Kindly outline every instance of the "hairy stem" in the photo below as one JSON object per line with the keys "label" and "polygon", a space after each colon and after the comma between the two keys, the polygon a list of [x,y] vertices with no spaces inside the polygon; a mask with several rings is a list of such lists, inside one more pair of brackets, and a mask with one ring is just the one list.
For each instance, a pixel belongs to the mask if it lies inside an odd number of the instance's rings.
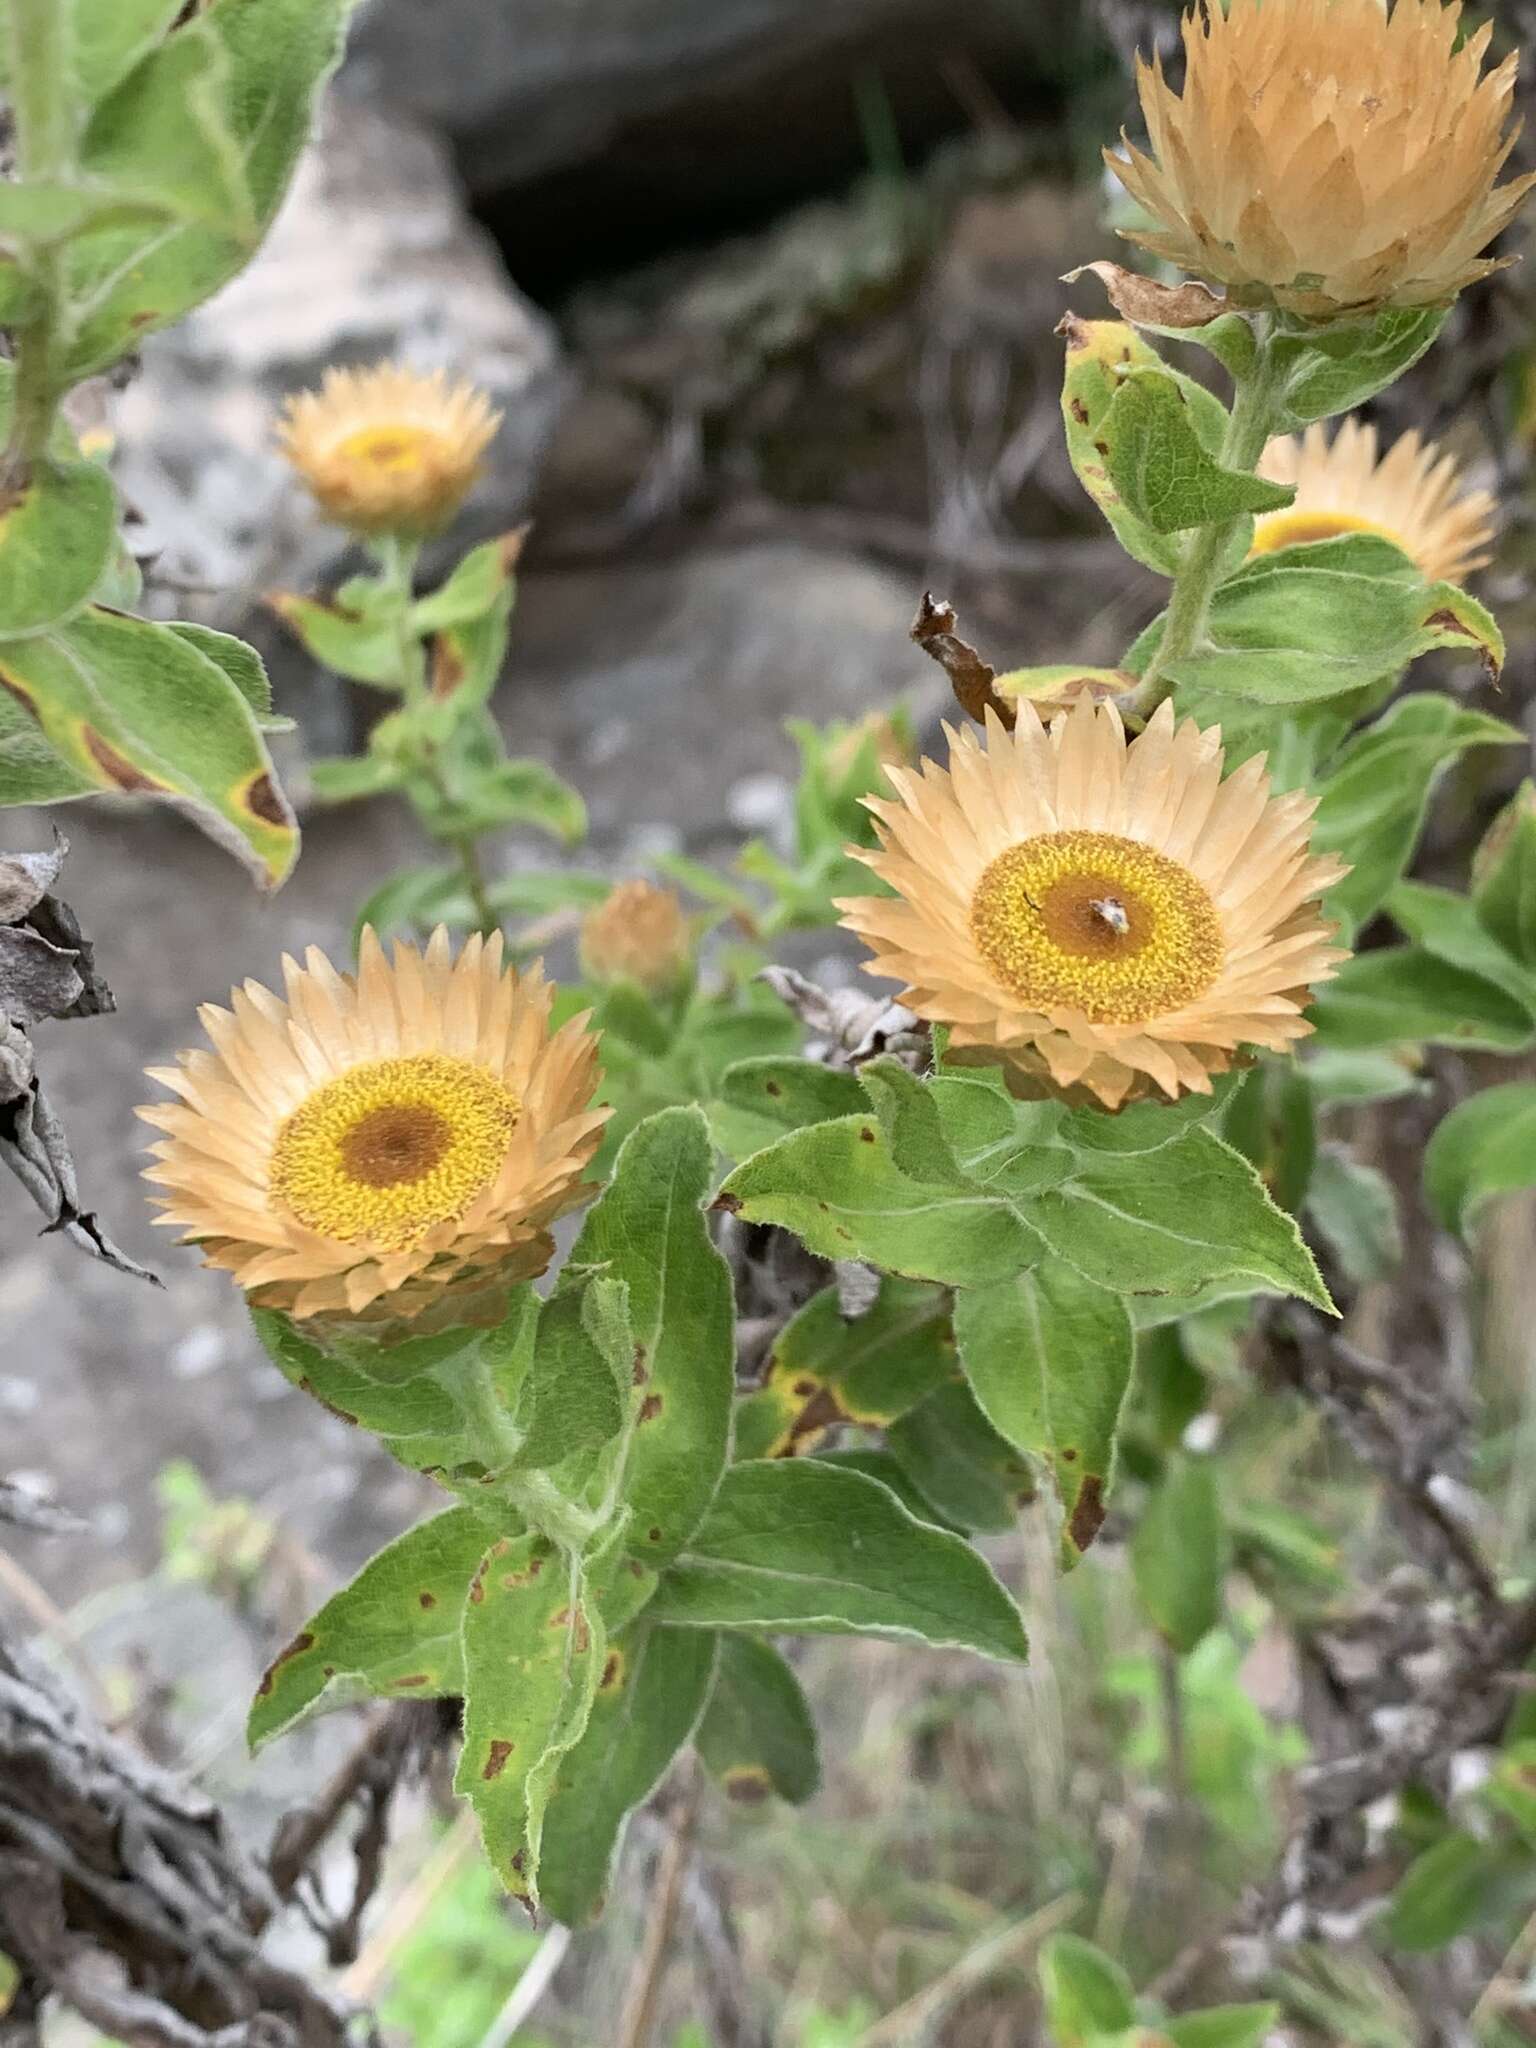
{"label": "hairy stem", "polygon": [[[1221,579],[1223,558],[1240,521],[1234,519],[1199,527],[1188,537],[1173,585],[1162,637],[1143,675],[1138,700],[1139,708],[1149,715],[1173,690],[1169,668],[1199,647],[1204,638],[1212,599]],[[1276,356],[1269,331],[1261,315],[1256,321],[1256,350],[1252,367],[1238,382],[1219,458],[1224,468],[1244,472],[1254,469],[1275,426],[1281,397],[1283,369]]]}
{"label": "hairy stem", "polygon": [[[388,535],[377,544],[377,554],[385,584],[396,600],[398,621],[399,676],[408,713],[424,713],[430,702],[424,648],[411,623],[410,612],[419,546]],[[471,832],[453,832],[440,836],[456,855],[466,891],[474,910],[477,929],[488,937],[500,924],[490,904],[485,874],[477,840]],[[451,806],[454,794],[434,740],[422,733],[416,747],[415,762],[441,802]]]}

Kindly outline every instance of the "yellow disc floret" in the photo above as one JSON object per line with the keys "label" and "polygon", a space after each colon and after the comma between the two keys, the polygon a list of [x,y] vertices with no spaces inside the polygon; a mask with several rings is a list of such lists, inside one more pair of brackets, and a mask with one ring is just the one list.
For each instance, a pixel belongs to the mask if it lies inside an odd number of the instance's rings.
{"label": "yellow disc floret", "polygon": [[517,1097],[488,1070],[466,1059],[438,1052],[367,1062],[324,1084],[285,1120],[277,1135],[270,1168],[270,1193],[304,1227],[343,1243],[366,1239],[393,1251],[416,1245],[435,1225],[457,1220],[496,1177],[521,1110]]}
{"label": "yellow disc floret", "polygon": [[976,884],[970,922],[977,945],[999,980],[1024,1003],[1041,1010],[1070,1006],[1096,1023],[1133,1024],[1177,1009],[1208,990],[1224,959],[1221,925],[1209,893],[1185,867],[1145,845],[1116,835],[1087,831],[1063,831],[1033,837],[1008,849],[989,864]]}

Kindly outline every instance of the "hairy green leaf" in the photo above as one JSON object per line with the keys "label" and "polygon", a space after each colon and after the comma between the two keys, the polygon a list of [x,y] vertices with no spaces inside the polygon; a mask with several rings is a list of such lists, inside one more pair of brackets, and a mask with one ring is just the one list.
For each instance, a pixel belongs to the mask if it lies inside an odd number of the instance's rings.
{"label": "hairy green leaf", "polygon": [[817,1737],[810,1709],[793,1669],[771,1643],[738,1633],[719,1637],[719,1658],[708,1706],[694,1739],[700,1758],[731,1800],[753,1804],[772,1794],[798,1805],[811,1798],[819,1787],[820,1773]]}
{"label": "hairy green leaf", "polygon": [[610,1643],[584,1734],[560,1759],[546,1815],[539,1878],[541,1902],[554,1917],[574,1927],[600,1915],[627,1819],[656,1786],[672,1759],[693,1734],[710,1696],[716,1668],[717,1639],[703,1631],[654,1626],[647,1617]]}
{"label": "hairy green leaf", "polygon": [[721,1150],[732,1160],[744,1160],[794,1129],[860,1111],[865,1103],[857,1078],[809,1060],[786,1058],[761,1058],[741,1061],[726,1070],[718,1100],[709,1106],[710,1127]]}
{"label": "hairy green leaf", "polygon": [[951,1378],[888,1426],[885,1433],[888,1448],[914,1487],[947,1524],[971,1532],[1002,1532],[1013,1527],[1019,1506],[1034,1495],[1032,1472],[1009,1442],[993,1428],[966,1384]]}
{"label": "hairy green leaf", "polygon": [[487,1856],[510,1891],[537,1905],[539,1864],[546,1807],[561,1764],[584,1734],[607,1658],[603,1624],[579,1568],[538,1536],[499,1538],[487,1552],[469,1591],[463,1629],[465,1699],[464,1738],[454,1788],[475,1807]]}
{"label": "hairy green leaf", "polygon": [[328,1601],[272,1663],[261,1682],[249,1716],[248,1739],[254,1749],[316,1714],[368,1697],[443,1698],[462,1691],[461,1623],[470,1584],[495,1532],[484,1516],[457,1506],[413,1528],[380,1551],[349,1584]]}
{"label": "hairy green leaf", "polygon": [[47,631],[79,613],[108,570],[117,540],[117,498],[109,476],[96,462],[81,460],[62,462],[48,459],[37,462],[24,488],[0,515],[0,640]]}
{"label": "hairy green leaf", "polygon": [[560,1284],[567,1286],[586,1269],[601,1269],[626,1284],[634,1340],[633,1377],[645,1390],[628,1466],[624,1496],[633,1514],[631,1545],[650,1564],[672,1557],[693,1535],[710,1504],[727,1456],[735,1368],[734,1313],[730,1273],[710,1239],[702,1207],[711,1180],[712,1154],[703,1113],[694,1107],[664,1110],[636,1127],[620,1149],[611,1183],[587,1217]]}
{"label": "hairy green leaf", "polygon": [[914,1519],[887,1488],[862,1474],[817,1458],[747,1462],[728,1469],[710,1511],[686,1552],[665,1572],[652,1609],[657,1619],[697,1626],[778,1632],[871,1634],[961,1648],[1004,1659],[1023,1659],[1027,1646],[1018,1610],[984,1562],[962,1539]]}
{"label": "hairy green leaf", "polygon": [[[92,607],[50,633],[0,644],[0,803],[56,799],[108,790],[151,797],[184,810],[203,831],[238,857],[261,885],[275,887],[286,877],[298,853],[298,828],[278,786],[256,716],[224,667],[169,627]],[[56,759],[50,771],[39,739]]]}
{"label": "hairy green leaf", "polygon": [[1124,1301],[1063,1264],[1047,1260],[1034,1269],[986,1287],[961,1289],[955,1304],[955,1330],[965,1371],[982,1409],[1005,1438],[1023,1452],[1043,1458],[1050,1466],[1064,1510],[1063,1546],[1069,1560],[1076,1560],[1098,1534],[1114,1473],[1116,1432],[1134,1358],[1134,1337]]}
{"label": "hairy green leaf", "polygon": [[1165,368],[1135,368],[1122,378],[1103,422],[1104,459],[1112,482],[1127,507],[1156,534],[1168,534],[1284,507],[1294,499],[1294,488],[1225,468],[1208,453],[1192,419],[1186,392]]}

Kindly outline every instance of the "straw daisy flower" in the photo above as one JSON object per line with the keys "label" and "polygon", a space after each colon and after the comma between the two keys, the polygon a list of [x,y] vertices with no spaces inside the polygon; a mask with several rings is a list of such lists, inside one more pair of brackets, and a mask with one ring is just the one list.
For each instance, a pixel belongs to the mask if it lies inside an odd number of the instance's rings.
{"label": "straw daisy flower", "polygon": [[451,521],[478,476],[482,458],[502,419],[481,391],[466,383],[450,383],[441,369],[425,375],[387,362],[367,370],[328,369],[318,392],[299,393],[288,401],[278,431],[279,446],[304,480],[328,519],[359,534],[396,534],[413,539],[439,530]]}
{"label": "straw daisy flower", "polygon": [[1126,237],[1187,271],[1224,284],[1237,305],[1269,306],[1323,320],[1391,305],[1416,308],[1442,302],[1499,265],[1481,254],[1512,217],[1534,179],[1495,183],[1515,139],[1508,129],[1518,58],[1482,72],[1492,26],[1484,24],[1457,49],[1460,0],[1357,0],[1230,0],[1191,9],[1182,23],[1187,65],[1182,97],[1168,87],[1159,61],[1138,64],[1138,84],[1152,152],[1105,153],[1108,164],[1156,225]]}
{"label": "straw daisy flower", "polygon": [[506,1287],[544,1271],[554,1250],[546,1226],[594,1192],[581,1179],[608,1112],[589,1108],[597,1075],[596,1040],[579,1017],[550,1034],[552,991],[537,968],[521,975],[503,964],[500,936],[470,938],[456,960],[440,927],[424,952],[400,943],[389,960],[371,930],[364,933],[357,975],[342,974],[314,947],[302,967],[285,957],[286,1001],[252,980],[232,992],[230,1010],[208,1005],[198,1013],[214,1049],[183,1052],[175,1066],[150,1072],[182,1100],[143,1107],[140,1116],[164,1133],[146,1177],[159,1187],[160,1223],[180,1228],[211,1265],[228,1270],[257,1306],[368,1326],[385,1336],[491,1319]]}
{"label": "straw daisy flower", "polygon": [[1379,459],[1376,428],[1346,418],[1331,443],[1322,425],[1312,425],[1303,436],[1271,440],[1258,467],[1268,480],[1297,487],[1292,506],[1257,519],[1251,553],[1262,553],[1359,532],[1377,534],[1399,545],[1428,581],[1460,581],[1490,560],[1496,506],[1488,491],[1466,491],[1456,459],[1410,430]]}
{"label": "straw daisy flower", "polygon": [[1279,1049],[1311,1030],[1302,1013],[1313,982],[1329,978],[1340,958],[1317,900],[1347,869],[1307,852],[1313,800],[1301,793],[1272,797],[1262,756],[1246,762],[1224,781],[1219,730],[1176,724],[1167,701],[1129,746],[1117,709],[1085,698],[1046,727],[1024,700],[1013,733],[989,716],[985,745],[972,732],[950,733],[950,766],[889,771],[898,800],[868,799],[883,842],[876,852],[854,851],[896,894],[842,902],[843,924],[873,946],[872,970],[906,983],[901,999],[922,1017],[950,1028],[952,1049],[963,1062],[1002,1065],[1017,1095],[1055,1094],[1113,1109],[1147,1094],[1207,1093],[1243,1045]]}
{"label": "straw daisy flower", "polygon": [[632,982],[648,992],[659,992],[679,982],[691,962],[693,949],[687,920],[677,894],[639,878],[619,884],[584,918],[579,938],[582,967],[590,979],[605,984]]}

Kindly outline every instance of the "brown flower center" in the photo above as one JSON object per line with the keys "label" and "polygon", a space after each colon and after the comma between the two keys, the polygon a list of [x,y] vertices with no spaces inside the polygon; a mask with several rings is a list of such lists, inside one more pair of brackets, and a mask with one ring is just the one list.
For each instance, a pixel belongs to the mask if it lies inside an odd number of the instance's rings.
{"label": "brown flower center", "polygon": [[365,1239],[387,1249],[405,1249],[441,1223],[457,1220],[492,1182],[503,1160],[521,1109],[517,1099],[490,1071],[465,1058],[434,1053],[367,1062],[321,1085],[283,1124],[274,1147],[269,1179],[271,1196],[307,1228],[341,1243]]}
{"label": "brown flower center", "polygon": [[1224,957],[1220,921],[1207,891],[1187,868],[1139,842],[1102,832],[1066,831],[1037,836],[1008,849],[987,867],[973,895],[970,924],[979,949],[994,974],[1020,1002],[1035,1010],[1075,1009],[1095,1023],[1138,1024],[1181,1007],[1211,987]]}

